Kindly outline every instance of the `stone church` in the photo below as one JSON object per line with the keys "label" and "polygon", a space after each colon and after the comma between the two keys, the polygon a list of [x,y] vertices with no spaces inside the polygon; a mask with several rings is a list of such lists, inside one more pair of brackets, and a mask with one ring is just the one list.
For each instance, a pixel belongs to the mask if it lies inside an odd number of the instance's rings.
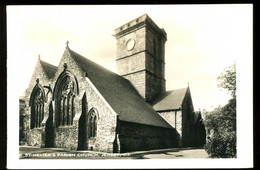
{"label": "stone church", "polygon": [[39,58],[24,97],[20,99],[20,145],[26,145],[44,147],[51,147],[86,150],[120,153],[125,152],[166,148],[196,146],[202,146],[205,142],[205,129],[200,112],[194,112],[190,89],[189,87],[174,90],[166,91],[165,82],[165,43],[167,39],[167,33],[155,24],[149,16],[145,14],[115,29],[114,34],[117,41],[117,49],[116,64],[118,74],[112,72],[82,56],[71,49],[68,43],[57,68]]}

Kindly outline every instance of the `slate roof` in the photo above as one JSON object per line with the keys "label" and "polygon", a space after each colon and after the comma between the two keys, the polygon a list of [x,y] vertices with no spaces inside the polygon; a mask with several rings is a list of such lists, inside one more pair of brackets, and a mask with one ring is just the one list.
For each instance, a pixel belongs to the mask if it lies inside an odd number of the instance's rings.
{"label": "slate roof", "polygon": [[157,95],[157,96],[153,102],[152,101],[153,108],[157,111],[175,110],[178,110],[182,104],[185,96],[188,89],[188,86],[187,88],[183,88],[175,90],[163,92]]}
{"label": "slate roof", "polygon": [[166,122],[152,107],[152,106],[145,102],[130,82],[130,81],[122,77],[115,73],[108,70],[103,67],[80,55],[73,51],[67,47],[68,50],[71,56],[79,66],[82,70],[86,72],[88,77],[108,103],[114,110],[119,116],[119,119],[123,121],[162,127],[167,128],[172,128],[171,125]]}
{"label": "slate roof", "polygon": [[44,71],[48,77],[48,78],[52,79],[54,76],[57,70],[57,67],[41,60],[39,59],[40,62]]}

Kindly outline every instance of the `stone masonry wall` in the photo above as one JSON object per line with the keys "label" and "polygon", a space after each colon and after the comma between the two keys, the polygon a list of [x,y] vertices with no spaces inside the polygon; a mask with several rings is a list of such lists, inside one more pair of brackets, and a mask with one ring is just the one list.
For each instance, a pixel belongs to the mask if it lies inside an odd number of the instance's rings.
{"label": "stone masonry wall", "polygon": [[155,58],[149,53],[147,53],[146,56],[146,64],[145,62],[146,66],[146,69],[150,72],[154,74],[155,74],[155,69],[156,65],[155,67],[156,62],[155,64]]}
{"label": "stone masonry wall", "polygon": [[133,123],[129,122],[119,121],[118,128],[120,150],[120,152],[126,152],[142,150],[160,149],[165,148],[169,148],[178,147],[178,137],[177,133],[175,129],[170,129],[152,126]]}
{"label": "stone masonry wall", "polygon": [[116,133],[116,131],[117,115],[114,113],[109,109],[107,104],[102,100],[98,94],[89,83],[86,82],[86,89],[87,103],[87,107],[88,113],[92,108],[96,108],[98,112],[97,131],[97,136],[88,140],[87,146],[90,150],[91,146],[93,150],[108,152],[113,152],[113,143],[115,139]]}
{"label": "stone masonry wall", "polygon": [[148,102],[152,101],[157,94],[161,92],[165,91],[164,87],[161,86],[166,84],[164,82],[163,79],[161,79],[155,76],[151,73],[146,71],[146,90],[145,88],[146,92],[146,101]]}
{"label": "stone masonry wall", "polygon": [[147,52],[148,52],[154,56],[157,60],[164,62],[164,48],[166,40],[164,36],[163,38],[160,33],[156,32],[149,27],[146,30],[146,40],[147,38],[146,48]]}
{"label": "stone masonry wall", "polygon": [[[85,86],[84,83],[84,77],[85,73],[82,72],[78,67],[75,62],[70,56],[70,52],[66,49],[61,60],[59,64],[58,69],[53,79],[53,84],[52,82],[51,88],[54,89],[59,76],[64,70],[64,65],[66,62],[67,66],[67,70],[69,71],[76,77],[78,84],[79,93],[75,96],[74,103],[74,109],[75,115],[73,119],[73,124],[69,126],[60,126],[56,127],[57,115],[55,107],[56,107],[55,102],[54,102],[53,110],[54,138],[54,147],[62,148],[77,149],[78,145],[78,127],[79,117],[81,116],[82,112],[82,108],[81,104],[84,93]],[[55,97],[54,100],[55,101]]]}
{"label": "stone masonry wall", "polygon": [[149,72],[153,73],[156,77],[163,79],[165,78],[164,70],[165,64],[162,60],[158,60],[154,58],[152,54],[148,53],[146,53],[146,68]]}
{"label": "stone masonry wall", "polygon": [[182,114],[183,112],[182,120],[183,124],[182,125],[182,134],[183,146],[187,147],[188,146],[193,146],[194,136],[194,113],[193,106],[190,94],[191,93],[187,92],[184,99],[182,106]]}
{"label": "stone masonry wall", "polygon": [[[117,55],[116,59],[117,73],[120,75],[125,75],[124,77],[130,81],[137,90],[142,97],[144,98],[146,97],[145,86],[145,59],[146,61],[145,54],[145,31],[145,27],[143,27],[135,30],[125,35],[118,38],[117,39]],[[135,40],[135,45],[133,49],[129,51],[127,50],[126,45],[127,41],[129,40],[131,39]],[[133,74],[128,74],[131,73]]]}
{"label": "stone masonry wall", "polygon": [[146,37],[147,41],[146,46],[147,54],[147,58],[154,58],[154,74],[158,77],[164,79],[164,69],[165,65],[164,56],[164,48],[165,40],[162,39],[164,38],[158,35],[160,34],[152,32],[151,30],[147,28],[146,31]]}
{"label": "stone masonry wall", "polygon": [[[77,79],[79,88],[79,92],[78,96],[75,101],[75,116],[73,120],[73,126],[57,127],[55,129],[55,140],[54,142],[56,147],[68,148],[73,149],[77,149],[79,141],[78,142],[79,136],[79,128],[80,124],[79,120],[82,116],[86,116],[90,109],[96,108],[98,112],[97,131],[97,137],[90,139],[84,139],[88,141],[82,142],[86,144],[85,148],[88,149],[92,148],[93,150],[109,152],[113,152],[113,144],[115,137],[116,115],[111,112],[105,102],[100,97],[90,84],[86,81],[85,74],[82,70],[78,68],[77,64],[72,59],[66,51],[65,52],[58,69],[58,73],[54,79],[54,82],[56,82],[58,76],[63,70],[63,65],[66,61],[67,65],[67,69],[73,73]],[[82,100],[85,93],[86,95],[86,113],[82,113]],[[84,129],[80,133],[87,133]],[[80,122],[83,123],[87,122]]]}
{"label": "stone masonry wall", "polygon": [[[25,91],[24,99],[26,107],[25,110],[25,116],[28,117],[26,124],[27,124],[28,128],[26,134],[26,140],[28,145],[39,146],[43,147],[45,144],[44,140],[45,136],[45,127],[43,124],[43,127],[39,128],[30,129],[31,115],[31,110],[29,106],[30,96],[34,87],[35,87],[36,83],[36,79],[39,78],[39,84],[42,86],[47,86],[52,83],[52,80],[48,78],[43,69],[42,70],[41,62],[38,60],[34,71],[27,89]],[[47,103],[45,103],[44,108],[44,118],[42,123],[44,124],[44,119],[45,121],[48,116],[48,112],[45,110],[48,108]],[[44,88],[46,96],[46,94],[48,90]]]}
{"label": "stone masonry wall", "polygon": [[145,68],[145,54],[146,53],[142,52],[140,53],[139,53],[130,57],[127,57],[123,59],[119,60],[117,60],[116,64],[117,68],[117,72],[121,75],[125,75],[131,73],[144,70]]}
{"label": "stone masonry wall", "polygon": [[31,129],[27,135],[27,142],[29,146],[35,146],[44,147],[45,145],[45,128],[43,127],[39,128],[37,128]]}
{"label": "stone masonry wall", "polygon": [[[145,49],[145,29],[146,31],[145,27],[143,27],[129,33],[129,34],[122,36],[117,39],[117,59],[127,56],[132,55],[138,52],[146,50]],[[135,41],[135,47],[130,51],[129,52],[126,48],[126,44],[129,39],[134,39]],[[119,74],[121,74],[120,71]]]}
{"label": "stone masonry wall", "polygon": [[54,146],[60,148],[66,148],[74,150],[76,150],[78,145],[78,130],[75,124],[74,126],[70,126],[62,127],[55,128],[55,135],[54,142]]}
{"label": "stone masonry wall", "polygon": [[[30,118],[30,112],[29,103],[30,97],[32,90],[36,84],[36,80],[38,77],[40,81],[39,83],[43,86],[50,86],[53,91],[56,82],[59,76],[63,72],[64,68],[63,66],[65,62],[67,65],[67,70],[71,72],[76,78],[78,83],[79,90],[79,94],[75,98],[74,106],[75,111],[75,115],[73,119],[73,125],[69,126],[62,126],[56,127],[55,118],[56,120],[55,109],[55,102],[53,102],[53,118],[49,119],[49,107],[52,99],[52,93],[45,97],[49,98],[48,99],[44,107],[44,118],[42,123],[44,127],[29,129],[26,138],[28,144],[35,146],[45,147],[46,139],[46,122],[50,119],[53,121],[53,127],[52,125],[54,136],[54,142],[53,147],[65,148],[72,149],[78,149],[79,125],[79,120],[82,115],[86,116],[91,108],[97,108],[99,116],[97,123],[97,137],[90,139],[86,140],[86,149],[91,147],[95,150],[109,152],[113,152],[113,143],[115,139],[116,119],[116,114],[111,111],[106,103],[94,88],[86,81],[85,74],[77,65],[74,61],[70,56],[69,52],[66,49],[58,67],[58,69],[53,79],[48,79],[43,70],[39,61],[37,64],[30,83],[25,93],[25,97],[24,98],[26,106],[25,112]],[[85,93],[87,97],[86,108],[86,113],[82,113],[82,98]],[[30,123],[29,121],[25,122],[29,125]],[[46,95],[47,91],[46,89],[45,93]]]}
{"label": "stone masonry wall", "polygon": [[182,140],[182,111],[180,110],[176,111],[170,111],[158,112],[170,125],[176,129],[179,136],[179,146],[181,146]]}
{"label": "stone masonry wall", "polygon": [[146,97],[145,90],[146,89],[145,86],[145,71],[141,71],[143,72],[138,72],[134,74],[131,74],[124,76],[123,77],[129,80],[132,84],[137,90],[142,97],[144,98]]}
{"label": "stone masonry wall", "polygon": [[20,145],[24,145],[28,144],[26,142],[27,134],[29,130],[29,115],[27,113],[28,108],[25,104],[25,101],[23,99],[19,99],[19,117],[20,115],[19,124],[19,143]]}
{"label": "stone masonry wall", "polygon": [[182,111],[180,110],[176,111],[170,111],[158,112],[160,115],[161,116],[173,127],[177,130],[180,135],[182,135]]}
{"label": "stone masonry wall", "polygon": [[[142,96],[148,102],[152,101],[155,96],[160,92],[165,91],[165,82],[164,73],[165,69],[164,56],[164,45],[166,38],[162,35],[161,31],[153,22],[148,19],[149,23],[147,22],[140,25],[135,28],[131,28],[115,38],[117,38],[117,60],[116,58],[117,66],[117,72],[121,75],[130,80],[131,82]],[[128,51],[126,47],[127,41],[131,39],[135,40],[135,45],[133,49]],[[131,25],[131,22],[123,26],[124,30],[128,29]],[[144,78],[140,79],[140,74],[144,74]],[[137,72],[142,71],[143,73]]]}
{"label": "stone masonry wall", "polygon": [[[148,102],[152,100],[155,95],[160,92],[165,90],[164,67],[164,60],[163,62],[164,57],[164,53],[161,48],[164,46],[164,42],[162,41],[157,33],[150,31],[147,27],[143,27],[136,30],[117,39],[117,70],[120,75],[124,75],[127,74],[132,73],[131,79],[129,79],[132,83],[142,95]],[[133,77],[137,74],[136,71],[144,70],[144,69],[149,71],[151,73],[145,72],[145,79],[139,80],[141,84],[145,87],[144,90],[140,86],[136,86],[137,82],[134,82],[138,79]],[[134,39],[136,43],[134,48],[130,51],[126,51],[126,44],[129,39]],[[127,79],[131,76],[126,76]]]}
{"label": "stone masonry wall", "polygon": [[150,27],[149,27],[147,28],[146,29],[146,57],[146,66],[147,70],[149,70],[150,74],[147,74],[146,79],[146,91],[147,101],[151,101],[159,92],[165,91],[165,72],[164,74],[165,68],[164,56],[163,48],[165,41],[162,40],[162,38],[158,32],[152,31]]}

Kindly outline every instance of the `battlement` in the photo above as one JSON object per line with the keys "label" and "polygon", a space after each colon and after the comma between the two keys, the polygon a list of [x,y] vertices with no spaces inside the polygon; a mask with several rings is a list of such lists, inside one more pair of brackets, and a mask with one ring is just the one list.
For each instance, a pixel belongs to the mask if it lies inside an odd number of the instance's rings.
{"label": "battlement", "polygon": [[122,36],[126,33],[128,33],[137,29],[144,27],[146,25],[151,28],[155,30],[157,32],[161,33],[162,36],[166,39],[167,39],[167,35],[164,29],[160,29],[147,14],[145,14],[141,16],[121,26],[114,30],[114,35],[117,39],[118,38]]}

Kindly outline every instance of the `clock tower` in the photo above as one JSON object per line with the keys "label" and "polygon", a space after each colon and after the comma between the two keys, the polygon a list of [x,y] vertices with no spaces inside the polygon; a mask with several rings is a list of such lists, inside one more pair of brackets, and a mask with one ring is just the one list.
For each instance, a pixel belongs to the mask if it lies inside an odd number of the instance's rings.
{"label": "clock tower", "polygon": [[114,31],[117,42],[117,55],[116,60],[117,72],[122,76],[127,79],[132,83],[139,93],[147,102],[151,102],[156,95],[160,92],[165,91],[165,61],[164,57],[165,43],[167,39],[167,35],[164,29],[160,29],[151,19],[147,14],[146,14],[125,24],[118,28]]}

